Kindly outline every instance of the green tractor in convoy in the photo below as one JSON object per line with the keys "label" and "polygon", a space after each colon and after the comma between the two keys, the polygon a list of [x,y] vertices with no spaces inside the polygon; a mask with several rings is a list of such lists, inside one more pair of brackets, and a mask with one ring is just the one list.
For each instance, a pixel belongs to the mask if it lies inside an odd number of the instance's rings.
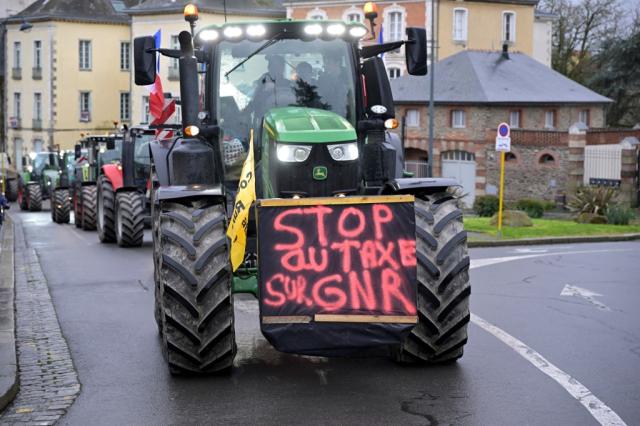
{"label": "green tractor in convoy", "polygon": [[70,219],[71,203],[73,199],[73,194],[72,194],[75,178],[76,153],[73,151],[64,151],[61,156],[61,166],[59,179],[51,197],[51,213],[52,221],[59,224],[69,223]]}
{"label": "green tractor in convoy", "polygon": [[155,314],[170,371],[176,375],[230,372],[237,349],[234,328],[234,293],[251,293],[259,299],[261,332],[277,350],[308,355],[339,356],[385,351],[402,363],[440,363],[461,358],[467,338],[470,290],[466,236],[455,190],[459,184],[448,178],[405,178],[397,164],[402,149],[388,130],[397,126],[389,81],[380,54],[404,48],[409,75],[427,74],[425,29],[407,28],[407,40],[361,47],[361,40],[369,31],[360,23],[289,20],[223,24],[194,30],[198,10],[189,4],[184,14],[192,29],[179,34],[180,49],[164,49],[154,45],[153,37],[141,37],[134,40],[135,82],[141,86],[155,81],[157,53],[179,60],[183,136],[152,143],[152,224],[155,283]]}
{"label": "green tractor in convoy", "polygon": [[20,173],[18,188],[18,202],[21,210],[36,211],[42,211],[42,201],[50,199],[54,189],[58,182],[61,170],[60,166],[61,160],[59,151],[42,151],[44,152],[31,153],[25,170]]}
{"label": "green tractor in convoy", "polygon": [[[81,140],[75,147],[74,177],[70,185],[71,190],[68,198],[74,213],[74,222],[77,227],[86,230],[96,230],[98,216],[97,185],[103,165],[118,162],[121,156],[122,138],[115,135],[105,135],[103,136],[88,136]],[[60,200],[65,199],[61,195]]]}
{"label": "green tractor in convoy", "polygon": [[4,189],[5,195],[8,201],[12,202],[17,200],[18,194],[18,174],[15,168],[12,164],[6,152],[0,152],[0,189]]}

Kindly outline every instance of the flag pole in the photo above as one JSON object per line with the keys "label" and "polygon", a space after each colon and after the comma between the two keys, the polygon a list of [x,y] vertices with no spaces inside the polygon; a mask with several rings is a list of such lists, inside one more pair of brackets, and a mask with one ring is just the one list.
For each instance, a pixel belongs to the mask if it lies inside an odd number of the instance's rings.
{"label": "flag pole", "polygon": [[433,177],[433,162],[434,128],[434,79],[435,69],[434,65],[435,61],[435,47],[436,39],[435,16],[435,4],[436,0],[431,0],[431,37],[430,54],[431,58],[430,65],[430,83],[429,106],[429,118],[428,151],[427,177]]}

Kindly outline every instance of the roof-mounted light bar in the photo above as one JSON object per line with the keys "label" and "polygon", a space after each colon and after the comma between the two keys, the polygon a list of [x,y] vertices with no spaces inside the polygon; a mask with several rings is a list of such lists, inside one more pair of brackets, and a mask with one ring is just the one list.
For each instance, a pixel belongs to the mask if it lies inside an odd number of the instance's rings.
{"label": "roof-mounted light bar", "polygon": [[[318,22],[310,22],[299,22],[287,23],[293,26],[293,32],[290,26],[284,31],[290,34],[294,34],[298,33],[300,37],[307,39],[316,37],[324,39],[339,38],[343,38],[359,40],[369,32],[364,25],[358,23],[348,24],[334,21]],[[199,42],[215,42],[223,40],[228,40],[237,41],[243,39],[257,40],[264,39],[271,37],[277,29],[273,29],[270,24],[247,23],[245,24],[233,24],[216,27],[208,27],[199,32],[198,36]],[[279,23],[273,23],[274,28],[278,28]]]}

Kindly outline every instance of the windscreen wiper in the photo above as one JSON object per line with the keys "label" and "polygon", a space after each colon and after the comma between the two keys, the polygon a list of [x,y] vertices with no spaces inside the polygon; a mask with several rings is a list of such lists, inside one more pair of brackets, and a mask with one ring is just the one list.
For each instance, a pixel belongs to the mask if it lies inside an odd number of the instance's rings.
{"label": "windscreen wiper", "polygon": [[254,51],[250,54],[243,60],[234,66],[232,69],[225,73],[225,78],[228,78],[229,73],[230,74],[260,52],[279,41],[279,37],[280,37],[282,33],[278,33],[268,40]]}

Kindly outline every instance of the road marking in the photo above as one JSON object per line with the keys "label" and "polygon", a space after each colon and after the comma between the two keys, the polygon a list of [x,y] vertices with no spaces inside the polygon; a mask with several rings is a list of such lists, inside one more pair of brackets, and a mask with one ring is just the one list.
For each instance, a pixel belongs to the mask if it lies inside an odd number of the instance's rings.
{"label": "road marking", "polygon": [[545,253],[549,251],[548,249],[541,249],[523,248],[513,250],[517,253]]}
{"label": "road marking", "polygon": [[603,426],[622,426],[626,424],[617,414],[602,401],[592,394],[591,391],[570,375],[560,369],[526,344],[499,328],[474,314],[471,314],[471,321],[504,343],[511,348],[517,353],[559,384],[574,398],[583,405],[596,420]]}
{"label": "road marking", "polygon": [[579,297],[584,299],[588,302],[596,307],[601,310],[610,311],[610,308],[604,304],[596,300],[595,297],[601,297],[604,295],[580,287],[567,284],[562,290],[560,296],[568,296]]}
{"label": "road marking", "polygon": [[500,263],[525,259],[552,256],[570,255],[581,254],[601,253],[624,252],[636,251],[633,249],[612,249],[610,250],[583,250],[560,252],[553,252],[534,254],[489,258],[471,259],[471,263],[470,267],[471,269],[488,266]]}

